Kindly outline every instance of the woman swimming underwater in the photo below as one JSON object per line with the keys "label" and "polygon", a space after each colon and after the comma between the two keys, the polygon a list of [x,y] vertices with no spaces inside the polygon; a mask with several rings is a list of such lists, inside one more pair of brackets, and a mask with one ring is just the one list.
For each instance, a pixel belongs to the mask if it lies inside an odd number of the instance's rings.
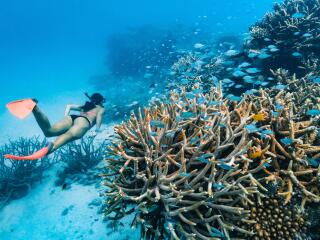
{"label": "woman swimming underwater", "polygon": [[[50,142],[47,146],[29,156],[18,156],[7,154],[4,157],[17,160],[35,160],[43,157],[55,151],[64,145],[70,142],[81,138],[96,124],[95,134],[100,131],[100,129],[105,111],[103,104],[105,102],[105,98],[100,93],[95,93],[90,96],[86,94],[89,99],[84,105],[67,105],[65,111],[65,117],[51,126],[51,125],[47,117],[40,109],[37,104],[37,99],[29,99],[12,102],[7,105],[9,111],[18,117],[23,118],[28,115],[28,111],[32,112],[39,126],[46,137],[57,137],[54,142]],[[69,115],[71,110],[81,112],[77,115],[73,114]]]}

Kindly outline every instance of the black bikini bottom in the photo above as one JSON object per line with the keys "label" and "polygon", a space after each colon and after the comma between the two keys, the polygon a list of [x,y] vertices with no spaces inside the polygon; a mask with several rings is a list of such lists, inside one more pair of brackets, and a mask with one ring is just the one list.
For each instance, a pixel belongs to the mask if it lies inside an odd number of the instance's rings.
{"label": "black bikini bottom", "polygon": [[90,126],[91,126],[91,122],[90,121],[86,116],[78,115],[72,115],[74,114],[70,115],[71,119],[72,119],[72,123],[74,123],[75,119],[79,118],[80,117],[81,117],[87,120]]}

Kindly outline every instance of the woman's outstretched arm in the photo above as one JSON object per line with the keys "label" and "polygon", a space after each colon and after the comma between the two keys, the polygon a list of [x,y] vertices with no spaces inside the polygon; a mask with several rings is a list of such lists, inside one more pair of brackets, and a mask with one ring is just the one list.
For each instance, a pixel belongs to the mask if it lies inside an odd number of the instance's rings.
{"label": "woman's outstretched arm", "polygon": [[102,124],[103,116],[105,114],[105,110],[104,108],[98,112],[96,120],[96,132],[99,132],[100,130],[100,128]]}
{"label": "woman's outstretched arm", "polygon": [[82,110],[80,105],[69,104],[67,105],[66,106],[64,115],[67,116],[68,116],[71,110],[80,111]]}

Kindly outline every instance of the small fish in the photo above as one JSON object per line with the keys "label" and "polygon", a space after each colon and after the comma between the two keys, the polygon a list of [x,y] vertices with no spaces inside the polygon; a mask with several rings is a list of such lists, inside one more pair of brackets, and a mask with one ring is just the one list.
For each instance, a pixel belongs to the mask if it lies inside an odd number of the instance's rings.
{"label": "small fish", "polygon": [[262,166],[266,168],[271,167],[271,165],[270,164],[266,162],[267,163],[263,163]]}
{"label": "small fish", "polygon": [[320,110],[316,109],[312,109],[310,110],[309,110],[305,113],[310,116],[315,116],[320,115]]}
{"label": "small fish", "polygon": [[235,50],[227,50],[229,51],[225,52],[225,55],[229,57],[233,57],[238,55],[241,53],[239,51]]}
{"label": "small fish", "polygon": [[268,42],[272,40],[269,38],[263,38],[265,39],[263,40]]}
{"label": "small fish", "polygon": [[208,105],[213,106],[221,105],[223,102],[221,101],[210,101],[208,104]]}
{"label": "small fish", "polygon": [[283,84],[276,84],[278,85],[274,86],[274,89],[282,90],[286,88],[287,86]]}
{"label": "small fish", "polygon": [[306,33],[301,36],[303,37],[307,37],[305,38],[312,37],[312,34],[308,33]]}
{"label": "small fish", "polygon": [[270,49],[275,48],[277,47],[274,45],[268,45],[267,47]]}
{"label": "small fish", "polygon": [[275,133],[271,130],[267,129],[260,132],[263,134],[269,135],[273,135]]}
{"label": "small fish", "polygon": [[194,43],[194,48],[199,49],[201,49],[205,47],[205,45],[201,43],[196,43],[195,45]]}
{"label": "small fish", "polygon": [[196,138],[192,138],[190,141],[191,144],[194,144],[199,142],[200,140],[200,138],[198,137]]}
{"label": "small fish", "polygon": [[244,77],[243,78],[246,83],[254,83],[254,80],[252,76],[246,76]]}
{"label": "small fish", "polygon": [[285,109],[284,108],[284,106],[279,103],[277,103],[276,102],[275,107],[277,111]]}
{"label": "small fish", "polygon": [[190,99],[194,99],[196,97],[193,93],[187,92],[186,95],[187,98]]}
{"label": "small fish", "polygon": [[304,13],[296,12],[298,13],[294,13],[292,16],[292,18],[300,19],[305,17],[305,14]]}
{"label": "small fish", "polygon": [[249,133],[259,132],[260,131],[260,127],[259,129],[256,125],[252,124],[248,124],[250,125],[246,125],[245,128],[246,129],[247,129]]}
{"label": "small fish", "polygon": [[234,102],[241,101],[242,98],[238,96],[232,95],[234,94],[230,94],[225,98],[231,101],[236,101]]}
{"label": "small fish", "polygon": [[204,104],[206,101],[206,99],[204,98],[199,98],[198,100],[198,104]]}
{"label": "small fish", "polygon": [[272,116],[275,117],[279,117],[279,112],[275,111],[272,111]]}
{"label": "small fish", "polygon": [[210,162],[205,158],[201,156],[202,157],[197,158],[197,160],[203,163],[207,163],[206,164]]}
{"label": "small fish", "polygon": [[196,114],[192,112],[182,112],[180,115],[181,117],[185,119],[190,118],[196,117]]}
{"label": "small fish", "polygon": [[265,115],[262,113],[257,113],[259,114],[255,114],[253,117],[254,120],[257,121],[264,121],[265,119]]}
{"label": "small fish", "polygon": [[184,85],[189,83],[189,80],[184,78],[180,80],[180,83]]}
{"label": "small fish", "polygon": [[195,89],[191,91],[195,94],[199,94],[203,93],[203,90],[201,89]]}
{"label": "small fish", "polygon": [[223,163],[218,164],[219,167],[225,170],[228,170],[235,169],[231,166]]}
{"label": "small fish", "polygon": [[190,174],[185,172],[181,172],[180,174],[179,172],[179,176],[184,177],[189,177],[190,175]]}
{"label": "small fish", "polygon": [[250,95],[251,95],[258,92],[258,90],[254,89],[249,89],[251,90],[247,90],[245,93],[245,94]]}
{"label": "small fish", "polygon": [[219,183],[215,183],[211,186],[216,190],[220,190],[225,187],[223,184]]}
{"label": "small fish", "polygon": [[153,120],[151,120],[150,123],[150,125],[156,127],[161,128],[165,128],[165,123],[161,121]]}
{"label": "small fish", "polygon": [[313,158],[307,158],[308,161],[310,165],[314,167],[318,167],[320,162],[320,158],[315,159]]}
{"label": "small fish", "polygon": [[241,88],[244,86],[240,84],[237,84],[235,87],[236,89]]}
{"label": "small fish", "polygon": [[280,50],[277,48],[272,48],[271,47],[270,52],[275,53],[273,52],[278,52]]}
{"label": "small fish", "polygon": [[230,83],[234,83],[233,82],[231,79],[227,78],[226,78],[221,81],[224,83],[228,83],[226,84]]}
{"label": "small fish", "polygon": [[262,156],[262,152],[261,148],[255,148],[249,152],[248,155],[251,159],[255,159],[260,157]]}
{"label": "small fish", "polygon": [[156,137],[157,135],[157,133],[155,132],[150,132],[150,135]]}
{"label": "small fish", "polygon": [[315,77],[317,78],[313,78],[312,81],[315,83],[319,84],[320,82],[320,77]]}
{"label": "small fish", "polygon": [[299,58],[302,57],[302,54],[298,52],[294,52],[293,54],[292,52],[292,56]]}
{"label": "small fish", "polygon": [[251,64],[247,62],[245,62],[241,63],[238,67],[239,68],[245,68],[251,66]]}
{"label": "small fish", "polygon": [[216,237],[223,238],[224,236],[224,234],[216,228],[212,227],[211,229],[212,231],[211,235],[212,237]]}
{"label": "small fish", "polygon": [[250,74],[253,74],[261,72],[259,69],[255,68],[250,68],[246,69],[246,72]]}
{"label": "small fish", "polygon": [[302,34],[299,32],[294,32],[295,37],[296,36]]}
{"label": "small fish", "polygon": [[287,137],[283,138],[279,141],[282,141],[280,142],[286,145],[291,145],[293,142],[294,141],[290,138]]}
{"label": "small fish", "polygon": [[239,70],[236,71],[231,74],[235,77],[242,77],[246,75],[247,74]]}
{"label": "small fish", "polygon": [[262,53],[258,55],[258,58],[261,59],[266,59],[270,57],[271,57],[271,55],[266,53]]}
{"label": "small fish", "polygon": [[154,75],[150,73],[149,73],[145,73],[144,76],[144,78],[150,78]]}
{"label": "small fish", "polygon": [[253,53],[252,52],[248,54],[248,57],[250,58],[254,58],[259,54]]}

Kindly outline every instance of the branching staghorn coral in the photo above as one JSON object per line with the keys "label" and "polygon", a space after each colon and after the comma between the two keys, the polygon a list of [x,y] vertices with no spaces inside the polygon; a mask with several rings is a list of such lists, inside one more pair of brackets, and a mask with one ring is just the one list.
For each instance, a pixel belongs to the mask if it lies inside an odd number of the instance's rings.
{"label": "branching staghorn coral", "polygon": [[[57,152],[61,162],[65,163],[65,166],[62,171],[58,172],[58,180],[56,181],[56,185],[61,185],[65,184],[66,180],[76,182],[74,181],[85,183],[97,182],[95,181],[100,177],[94,172],[90,171],[99,164],[103,159],[105,152],[107,141],[104,141],[97,144],[94,137],[86,137],[82,139],[77,143],[73,142],[68,144]],[[94,181],[88,181],[91,179],[83,179],[85,178],[90,178]]]}
{"label": "branching staghorn coral", "polygon": [[[256,236],[257,230],[244,224],[254,225],[258,222],[252,219],[252,206],[263,206],[263,201],[271,196],[293,206],[293,201],[302,211],[308,203],[319,202],[319,167],[310,163],[310,159],[315,159],[320,152],[318,141],[314,136],[317,132],[317,121],[296,116],[292,108],[292,99],[281,93],[262,91],[254,95],[245,95],[243,99],[224,98],[220,89],[214,89],[208,94],[202,94],[200,89],[195,87],[192,92],[172,92],[168,100],[152,104],[144,113],[132,114],[131,119],[115,128],[119,138],[109,150],[108,165],[109,173],[105,175],[106,185],[110,188],[106,193],[108,207],[105,214],[112,219],[118,219],[134,211],[136,215],[133,225],[140,224],[142,237],[162,239],[160,238],[217,239],[224,238],[229,239],[239,236]],[[302,227],[300,231],[295,232],[294,237],[301,237],[306,228]],[[272,193],[268,186],[272,182],[276,187]]]}
{"label": "branching staghorn coral", "polygon": [[286,0],[282,3],[276,3],[274,6],[274,11],[267,13],[262,20],[251,27],[251,37],[248,41],[245,48],[248,53],[263,53],[272,56],[271,61],[264,61],[263,66],[267,72],[270,68],[275,69],[280,67],[288,69],[292,72],[296,72],[299,76],[303,76],[308,71],[307,66],[310,61],[314,63],[318,61],[320,54],[320,48],[318,40],[320,36],[320,23],[319,19],[320,13],[320,4],[319,0]]}
{"label": "branching staghorn coral", "polygon": [[7,204],[11,200],[23,197],[25,195],[29,192],[35,183],[41,180],[44,172],[46,170],[55,162],[57,161],[56,155],[52,155],[50,158],[46,157],[41,159],[37,161],[19,161],[7,159],[3,157],[4,154],[11,153],[17,155],[28,155],[38,150],[46,145],[46,140],[40,140],[39,137],[34,137],[32,138],[19,138],[18,140],[12,141],[0,147],[0,208]]}

